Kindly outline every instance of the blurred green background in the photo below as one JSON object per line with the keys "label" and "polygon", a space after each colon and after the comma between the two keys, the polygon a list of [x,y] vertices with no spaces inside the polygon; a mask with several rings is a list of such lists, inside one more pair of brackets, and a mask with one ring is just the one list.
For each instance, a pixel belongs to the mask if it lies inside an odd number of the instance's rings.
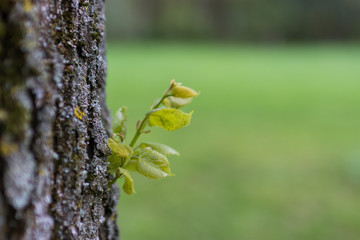
{"label": "blurred green background", "polygon": [[[359,16],[352,13],[360,5],[358,1],[284,1],[277,0],[275,6],[263,1],[172,1],[108,0],[108,36],[107,55],[108,67],[107,102],[112,114],[123,105],[128,106],[128,142],[134,133],[136,121],[144,116],[155,98],[161,96],[172,78],[202,92],[184,111],[195,111],[190,127],[171,132],[154,127],[151,134],[141,136],[140,140],[165,143],[177,149],[182,155],[170,157],[172,170],[177,176],[154,181],[133,173],[137,194],[130,196],[121,193],[118,222],[123,240],[213,239],[280,240],[284,239],[355,240],[360,239],[360,120],[359,104],[360,74]],[[228,20],[230,10],[239,20],[244,19],[245,28]],[[193,17],[200,12],[208,13],[213,18],[198,20],[204,16]],[[289,5],[301,2],[303,7],[294,7],[290,14]],[[227,18],[215,24],[221,14]],[[279,19],[286,16],[292,16],[281,23]],[[275,15],[279,17],[277,21],[268,21]],[[252,9],[247,16],[241,13]],[[225,32],[217,31],[222,25]],[[199,20],[206,27],[199,27]],[[137,6],[144,11],[139,14]],[[212,11],[205,7],[212,6]]]}

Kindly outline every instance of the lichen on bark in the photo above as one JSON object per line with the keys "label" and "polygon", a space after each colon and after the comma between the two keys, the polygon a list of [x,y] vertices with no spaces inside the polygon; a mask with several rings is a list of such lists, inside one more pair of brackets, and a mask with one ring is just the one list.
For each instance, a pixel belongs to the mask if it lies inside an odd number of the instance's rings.
{"label": "lichen on bark", "polygon": [[0,164],[0,239],[118,239],[118,231],[116,224],[116,204],[119,190],[115,187],[107,190],[108,181],[106,156],[110,153],[106,143],[109,132],[109,115],[105,102],[105,83],[106,71],[104,29],[104,1],[100,0],[58,0],[44,0],[30,1],[0,0]]}

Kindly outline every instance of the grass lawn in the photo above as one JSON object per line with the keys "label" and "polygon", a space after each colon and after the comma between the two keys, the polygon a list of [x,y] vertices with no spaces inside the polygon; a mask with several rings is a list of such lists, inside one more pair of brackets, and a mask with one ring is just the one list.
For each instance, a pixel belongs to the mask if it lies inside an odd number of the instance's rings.
{"label": "grass lawn", "polygon": [[122,105],[129,106],[128,141],[133,136],[136,122],[147,112],[154,98],[161,95],[172,78],[202,92],[185,111],[195,110],[191,126],[174,132],[167,132],[159,128],[153,128],[151,134],[142,136],[140,140],[166,143],[179,151],[181,156],[170,157],[172,169],[176,176],[158,180],[149,180],[139,175],[134,176],[136,194],[132,196],[121,194],[119,206],[119,224],[123,240],[211,240],[223,239],[230,240],[299,240],[309,239],[319,240],[360,239],[360,47],[356,45],[335,45],[253,46],[212,44],[118,43],[113,42],[108,45],[107,53],[108,67],[107,102],[112,114]]}

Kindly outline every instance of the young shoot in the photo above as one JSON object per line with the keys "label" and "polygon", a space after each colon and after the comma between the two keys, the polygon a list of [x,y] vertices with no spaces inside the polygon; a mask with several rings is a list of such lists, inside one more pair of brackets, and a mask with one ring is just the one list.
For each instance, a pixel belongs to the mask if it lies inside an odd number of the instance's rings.
{"label": "young shoot", "polygon": [[115,115],[112,129],[113,133],[107,143],[113,154],[108,157],[108,173],[113,175],[114,179],[109,182],[109,187],[120,178],[124,178],[123,191],[129,195],[135,193],[133,181],[130,172],[137,172],[151,179],[160,179],[169,176],[175,176],[170,170],[170,165],[167,156],[172,155],[180,155],[177,151],[170,147],[160,143],[142,142],[135,146],[141,134],[145,134],[151,132],[145,128],[155,126],[160,127],[168,131],[173,131],[189,125],[193,111],[189,113],[182,112],[180,108],[191,103],[192,99],[200,94],[192,89],[184,86],[172,80],[168,89],[166,90],[161,98],[155,100],[151,107],[149,112],[145,114],[144,118],[136,123],[136,131],[128,146],[125,142],[126,136],[126,119],[127,121],[126,107],[122,107],[117,111]]}

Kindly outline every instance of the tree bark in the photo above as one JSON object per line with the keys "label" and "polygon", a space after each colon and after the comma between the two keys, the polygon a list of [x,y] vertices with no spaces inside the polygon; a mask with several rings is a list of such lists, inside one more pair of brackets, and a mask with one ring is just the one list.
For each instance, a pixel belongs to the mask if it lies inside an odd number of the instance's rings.
{"label": "tree bark", "polygon": [[118,239],[118,230],[116,224],[116,204],[119,190],[115,187],[107,190],[108,179],[106,157],[110,152],[106,143],[109,133],[109,113],[105,104],[105,93],[104,89],[106,72],[104,30],[104,0],[0,0],[0,168],[0,239]]}

